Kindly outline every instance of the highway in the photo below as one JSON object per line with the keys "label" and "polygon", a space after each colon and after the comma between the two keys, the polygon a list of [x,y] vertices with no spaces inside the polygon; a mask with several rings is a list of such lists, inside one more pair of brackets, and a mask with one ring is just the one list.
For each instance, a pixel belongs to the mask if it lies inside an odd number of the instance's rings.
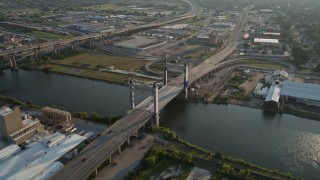
{"label": "highway", "polygon": [[76,42],[84,41],[85,40],[105,38],[110,36],[123,34],[123,33],[141,30],[144,29],[156,27],[182,20],[194,17],[194,14],[189,13],[182,16],[178,18],[172,20],[161,22],[157,22],[143,25],[134,27],[119,29],[110,32],[102,33],[92,34],[74,37],[52,41],[44,43],[28,46],[18,47],[14,49],[4,50],[5,51],[0,51],[0,56],[7,56],[10,54],[17,54],[35,49],[39,48],[43,49],[51,47],[53,47],[56,45],[64,45]]}
{"label": "highway", "polygon": [[[66,164],[64,168],[55,175],[53,179],[59,180],[64,179],[86,179],[91,174],[105,161],[112,156],[115,152],[119,150],[119,147],[127,141],[129,137],[133,135],[151,119],[153,115],[153,98],[151,95],[136,107],[127,115],[119,120],[105,131],[83,150],[82,150],[80,154],[67,164]],[[219,67],[219,63],[231,54],[233,53],[237,46],[236,42],[241,34],[241,30],[247,19],[248,10],[245,10],[239,19],[235,29],[231,34],[224,47],[221,51],[189,71],[189,83],[193,82],[210,72]],[[179,94],[183,91],[183,75],[180,75],[165,86],[159,90],[159,109],[161,109]]]}

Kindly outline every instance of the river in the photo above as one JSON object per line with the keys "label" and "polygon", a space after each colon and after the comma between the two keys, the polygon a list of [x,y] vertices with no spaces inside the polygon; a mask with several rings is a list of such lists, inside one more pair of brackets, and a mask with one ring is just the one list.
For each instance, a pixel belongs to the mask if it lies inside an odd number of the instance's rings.
{"label": "river", "polygon": [[[320,122],[283,114],[269,115],[260,110],[232,105],[220,105],[188,103],[183,101],[174,100],[163,109],[160,115],[160,121],[162,125],[176,131],[178,135],[192,143],[210,150],[217,150],[222,152],[227,155],[243,159],[264,167],[272,169],[277,169],[281,172],[290,172],[294,175],[307,179],[319,179],[320,175]],[[95,112],[105,115],[124,115],[129,108],[129,95],[127,87],[81,78],[58,74],[33,71],[33,72],[20,70],[17,72],[8,71],[5,73],[0,74],[0,94],[15,97],[23,101],[27,101],[32,100],[35,104],[43,106],[48,105],[52,105],[61,106],[70,111],[80,111]],[[137,99],[142,100],[148,94],[138,94]]]}

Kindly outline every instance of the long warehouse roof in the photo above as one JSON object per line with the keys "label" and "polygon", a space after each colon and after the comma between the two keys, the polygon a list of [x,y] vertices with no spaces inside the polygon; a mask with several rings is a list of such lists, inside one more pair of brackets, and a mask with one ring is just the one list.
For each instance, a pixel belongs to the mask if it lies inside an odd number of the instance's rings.
{"label": "long warehouse roof", "polygon": [[272,85],[274,86],[271,86],[267,96],[265,100],[265,102],[270,101],[272,101],[279,102],[280,96],[281,87],[277,85]]}
{"label": "long warehouse roof", "polygon": [[310,100],[316,101],[320,101],[320,85],[318,84],[305,83],[289,81],[284,81],[282,88],[281,95],[286,96],[294,97],[296,98]]}
{"label": "long warehouse roof", "polygon": [[270,39],[258,38],[254,38],[254,42],[257,43],[265,43],[278,44],[279,42],[279,40],[277,39]]}
{"label": "long warehouse roof", "polygon": [[86,139],[85,137],[80,136],[76,134],[73,134],[66,137],[59,142],[59,144],[49,148],[42,142],[37,142],[31,145],[24,150],[17,154],[8,158],[0,163],[0,179],[29,179],[36,175],[43,170],[48,166],[70,150]]}

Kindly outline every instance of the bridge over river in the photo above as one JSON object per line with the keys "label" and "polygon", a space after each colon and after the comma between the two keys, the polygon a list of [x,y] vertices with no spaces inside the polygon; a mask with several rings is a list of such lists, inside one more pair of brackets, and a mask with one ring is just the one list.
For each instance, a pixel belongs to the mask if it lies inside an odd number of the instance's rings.
{"label": "bridge over river", "polygon": [[220,65],[218,64],[233,53],[237,46],[237,42],[240,37],[243,26],[247,21],[248,9],[245,9],[244,13],[242,13],[233,31],[231,32],[229,37],[220,51],[202,63],[185,72],[188,75],[186,80],[185,75],[181,75],[174,79],[164,86],[159,89],[155,88],[157,92],[158,97],[150,96],[137,106],[133,108],[129,114],[119,120],[107,129],[81,152],[80,154],[67,164],[62,170],[57,173],[53,179],[85,179],[93,173],[97,172],[97,168],[104,162],[111,159],[112,155],[117,151],[121,154],[121,147],[125,142],[130,143],[130,137],[135,135],[139,129],[144,128],[145,124],[151,119],[157,118],[158,114],[157,110],[160,110],[173,99],[186,89],[191,84],[203,77],[213,73]]}

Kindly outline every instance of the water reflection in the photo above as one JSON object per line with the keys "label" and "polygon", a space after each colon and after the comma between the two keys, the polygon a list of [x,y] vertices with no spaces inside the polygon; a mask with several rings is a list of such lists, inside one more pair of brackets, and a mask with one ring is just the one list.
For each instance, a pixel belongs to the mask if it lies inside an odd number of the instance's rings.
{"label": "water reflection", "polygon": [[207,104],[208,105],[199,104],[185,103],[181,101],[173,101],[160,113],[160,124],[176,131],[178,135],[193,143],[211,150],[216,150],[221,151],[229,155],[247,160],[256,164],[284,172],[290,172],[295,175],[307,179],[318,179],[320,176],[319,162],[320,158],[320,122],[292,116],[284,114],[265,113],[261,110],[231,105],[226,106]]}

